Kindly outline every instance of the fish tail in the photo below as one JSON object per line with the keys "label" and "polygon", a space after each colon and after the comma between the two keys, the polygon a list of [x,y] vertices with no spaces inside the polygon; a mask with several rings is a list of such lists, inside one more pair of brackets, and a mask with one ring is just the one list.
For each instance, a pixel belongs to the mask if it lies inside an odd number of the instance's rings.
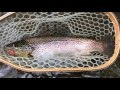
{"label": "fish tail", "polygon": [[112,56],[113,52],[114,53],[115,44],[115,40],[111,35],[110,37],[109,35],[105,37],[104,40],[101,41],[103,42],[105,46],[105,50],[104,50],[106,55]]}

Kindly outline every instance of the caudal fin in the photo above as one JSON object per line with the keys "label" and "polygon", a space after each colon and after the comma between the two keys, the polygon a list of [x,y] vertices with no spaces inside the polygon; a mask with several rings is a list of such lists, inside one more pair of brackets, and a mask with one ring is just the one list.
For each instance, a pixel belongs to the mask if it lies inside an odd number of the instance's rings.
{"label": "caudal fin", "polygon": [[106,44],[107,48],[106,46],[105,54],[109,56],[110,57],[113,55],[115,47],[115,41],[114,37],[108,35],[108,36],[105,37],[102,41],[102,42]]}

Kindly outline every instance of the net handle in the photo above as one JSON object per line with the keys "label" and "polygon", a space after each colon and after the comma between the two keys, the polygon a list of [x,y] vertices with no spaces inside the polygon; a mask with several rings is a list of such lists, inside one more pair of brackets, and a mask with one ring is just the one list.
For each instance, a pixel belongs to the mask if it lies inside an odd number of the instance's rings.
{"label": "net handle", "polygon": [[9,16],[10,16],[16,13],[17,12],[9,12],[1,16],[0,17],[0,21],[1,21]]}

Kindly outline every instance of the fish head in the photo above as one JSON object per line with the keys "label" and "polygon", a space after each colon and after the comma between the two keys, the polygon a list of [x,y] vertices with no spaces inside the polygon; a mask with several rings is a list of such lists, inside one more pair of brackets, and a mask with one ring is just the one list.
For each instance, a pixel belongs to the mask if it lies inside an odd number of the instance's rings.
{"label": "fish head", "polygon": [[20,47],[7,47],[6,46],[5,51],[7,54],[7,55],[17,57],[27,57],[31,56],[31,51],[29,50],[23,49],[25,48],[21,49]]}

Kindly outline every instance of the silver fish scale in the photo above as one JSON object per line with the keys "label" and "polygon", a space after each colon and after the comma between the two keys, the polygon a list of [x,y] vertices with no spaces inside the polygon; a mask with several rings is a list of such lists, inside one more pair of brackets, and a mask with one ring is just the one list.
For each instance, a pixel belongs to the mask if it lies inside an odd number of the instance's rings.
{"label": "silver fish scale", "polygon": [[[108,16],[103,13],[87,12],[50,12],[52,13],[44,12],[17,12],[16,14],[0,22],[0,46],[1,48],[4,46],[17,41],[21,40],[22,38],[26,38],[38,36],[63,36],[76,36],[84,38],[91,38],[96,40],[100,40],[107,36],[107,35],[114,36],[114,29],[112,21],[110,20]],[[0,56],[1,56],[7,59],[13,63],[17,64],[20,66],[22,66],[30,68],[59,68],[72,67],[70,68],[77,67],[95,67],[96,65],[98,66],[104,63],[109,59],[108,56],[104,55],[100,55],[85,57],[76,57],[63,59],[61,58],[52,58],[49,60],[36,60],[33,58],[12,57],[6,55],[3,49],[1,53],[0,52]],[[27,48],[25,49],[29,49],[31,48]]]}

